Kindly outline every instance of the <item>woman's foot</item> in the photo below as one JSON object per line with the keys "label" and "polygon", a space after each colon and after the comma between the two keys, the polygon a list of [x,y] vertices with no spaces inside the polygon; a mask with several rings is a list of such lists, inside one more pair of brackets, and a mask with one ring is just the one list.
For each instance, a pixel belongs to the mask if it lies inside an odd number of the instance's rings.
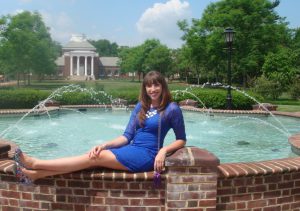
{"label": "woman's foot", "polygon": [[33,169],[34,165],[34,158],[32,158],[24,153],[22,151],[20,148],[17,148],[15,151],[14,159],[21,167],[29,169]]}
{"label": "woman's foot", "polygon": [[34,181],[40,178],[38,175],[36,170],[32,170],[23,168],[22,171],[24,175],[32,181]]}
{"label": "woman's foot", "polygon": [[24,168],[17,163],[16,162],[13,168],[13,172],[14,174],[17,178],[21,184],[30,185],[32,185],[34,180],[29,175],[24,172],[28,170]]}

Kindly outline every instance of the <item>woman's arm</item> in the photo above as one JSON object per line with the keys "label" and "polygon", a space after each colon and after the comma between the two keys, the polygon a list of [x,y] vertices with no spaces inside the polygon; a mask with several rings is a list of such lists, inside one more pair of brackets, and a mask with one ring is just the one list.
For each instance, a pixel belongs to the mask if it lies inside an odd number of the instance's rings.
{"label": "woman's arm", "polygon": [[168,145],[161,148],[158,153],[155,159],[154,168],[155,171],[157,172],[161,172],[163,170],[164,166],[165,159],[167,154],[170,153],[171,153],[185,146],[186,142],[186,141],[179,139],[180,140],[176,140],[172,143]]}
{"label": "woman's arm", "polygon": [[128,143],[128,141],[126,137],[122,135],[110,141],[104,143],[100,145],[93,147],[89,152],[89,157],[92,158],[96,158],[98,156],[101,151],[110,148],[116,148],[124,145]]}
{"label": "woman's arm", "polygon": [[136,118],[137,114],[141,107],[141,105],[139,102],[135,107],[131,114],[130,119],[124,132],[123,135],[120,136],[112,140],[98,146],[93,147],[89,152],[89,157],[92,158],[96,158],[102,150],[110,148],[115,148],[128,144],[128,142],[132,140],[135,134],[136,128]]}
{"label": "woman's arm", "polygon": [[116,148],[124,145],[128,143],[128,141],[126,137],[122,135],[116,138],[101,145],[102,147],[103,145],[104,149],[112,148]]}
{"label": "woman's arm", "polygon": [[158,153],[155,159],[154,168],[155,171],[160,172],[163,170],[164,166],[165,159],[167,154],[175,151],[185,146],[186,142],[186,138],[184,121],[182,112],[178,105],[174,103],[171,103],[167,111],[168,112],[167,117],[175,134],[176,140],[172,143],[168,145],[161,148]]}

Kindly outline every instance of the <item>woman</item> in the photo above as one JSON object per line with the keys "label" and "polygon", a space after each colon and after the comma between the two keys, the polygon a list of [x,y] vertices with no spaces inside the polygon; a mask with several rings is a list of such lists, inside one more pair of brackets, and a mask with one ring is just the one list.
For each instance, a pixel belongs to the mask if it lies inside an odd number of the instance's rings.
{"label": "woman", "polygon": [[[28,156],[19,149],[17,149],[15,154],[16,166],[16,174],[21,182],[28,183],[43,177],[72,172],[92,167],[102,167],[133,172],[141,172],[153,170],[160,173],[164,167],[164,162],[167,154],[183,147],[186,143],[186,139],[184,122],[181,110],[176,103],[171,103],[171,95],[164,77],[160,73],[155,71],[150,71],[144,78],[141,89],[139,101],[132,113],[124,134],[112,140],[98,146],[93,147],[88,153],[79,156],[62,158],[50,160],[42,160]],[[174,142],[167,146],[163,146],[163,142],[166,135],[170,128],[173,128],[176,138]]]}

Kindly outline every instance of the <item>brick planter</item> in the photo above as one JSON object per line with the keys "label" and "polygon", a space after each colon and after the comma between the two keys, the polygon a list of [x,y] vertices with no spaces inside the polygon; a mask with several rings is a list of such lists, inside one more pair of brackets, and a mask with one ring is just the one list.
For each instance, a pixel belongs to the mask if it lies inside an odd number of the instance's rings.
{"label": "brick planter", "polygon": [[166,188],[166,195],[165,193],[166,202],[165,206],[166,210],[214,210],[216,206],[217,176],[217,167],[219,164],[219,159],[207,151],[194,147],[188,147],[177,151],[173,156],[172,156],[166,160],[167,175]]}

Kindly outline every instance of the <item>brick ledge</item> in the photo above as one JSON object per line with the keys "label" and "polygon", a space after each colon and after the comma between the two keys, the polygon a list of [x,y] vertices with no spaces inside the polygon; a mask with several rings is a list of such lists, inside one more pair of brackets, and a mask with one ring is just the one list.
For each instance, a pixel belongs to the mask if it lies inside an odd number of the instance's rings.
{"label": "brick ledge", "polygon": [[298,171],[300,168],[300,157],[295,157],[297,158],[288,158],[278,159],[266,161],[251,162],[231,163],[225,163],[218,166],[219,172],[219,177],[222,178],[240,177],[244,176],[263,175],[281,173]]}
{"label": "brick ledge", "polygon": [[292,151],[293,151],[295,154],[300,155],[300,133],[296,134],[295,134],[289,137],[288,140],[291,146]]}
{"label": "brick ledge", "polygon": [[223,114],[255,114],[266,115],[270,115],[270,113],[265,111],[259,110],[233,110],[215,109],[209,109],[197,108],[190,106],[181,106],[181,109],[184,110],[188,111],[203,112],[207,112]]}
{"label": "brick ledge", "polygon": [[[138,173],[134,173],[123,171],[114,170],[103,168],[95,168],[93,169],[87,169],[82,171],[74,172],[69,174],[59,175],[43,179],[38,180],[36,184],[41,184],[44,180],[49,180],[49,178],[57,178],[74,179],[97,180],[102,180],[100,179],[108,180],[143,181],[149,180],[153,180],[153,171],[147,172]],[[200,166],[211,167],[216,168],[219,164],[219,159],[209,152],[205,150],[194,147],[185,147],[178,150],[166,158],[166,167],[196,166]],[[12,144],[11,149],[8,154],[10,155],[5,159],[0,160],[0,171],[8,174],[12,174],[12,168],[15,162],[12,160],[16,146]],[[166,178],[168,174],[162,173],[162,179]],[[3,144],[5,140],[0,140]]]}

